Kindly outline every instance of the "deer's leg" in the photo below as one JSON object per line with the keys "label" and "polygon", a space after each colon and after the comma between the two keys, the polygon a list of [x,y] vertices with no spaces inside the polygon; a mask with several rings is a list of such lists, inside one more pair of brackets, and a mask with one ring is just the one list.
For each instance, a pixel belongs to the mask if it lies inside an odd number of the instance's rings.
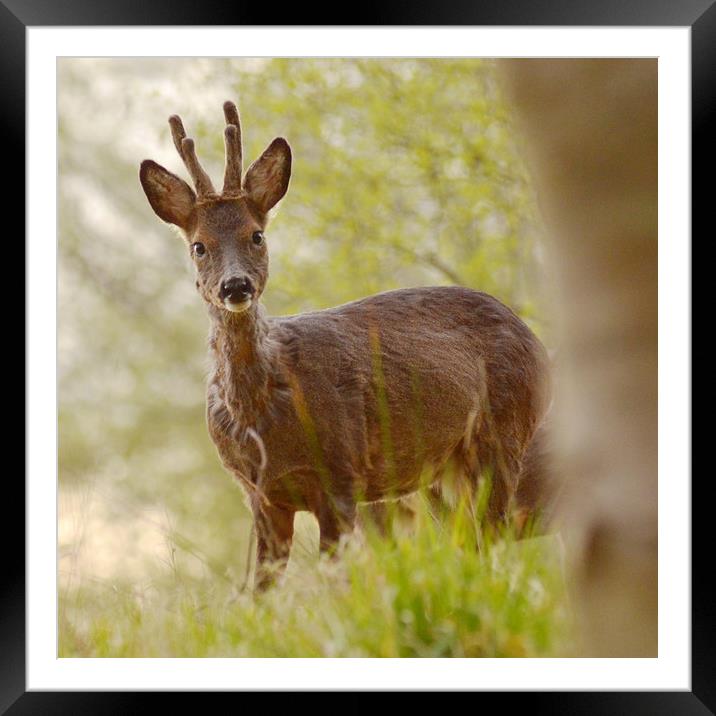
{"label": "deer's leg", "polygon": [[493,468],[492,472],[493,476],[490,493],[488,501],[486,515],[488,522],[492,525],[503,524],[508,522],[510,517],[512,504],[515,492],[510,481],[502,476],[499,469]]}
{"label": "deer's leg", "polygon": [[388,511],[385,502],[373,502],[361,506],[358,512],[357,519],[359,527],[366,529],[371,529],[376,530],[378,534],[384,537],[388,535],[390,530]]}
{"label": "deer's leg", "polygon": [[257,540],[257,561],[255,583],[256,590],[262,591],[271,586],[284,569],[288,561],[292,541],[295,511],[262,504],[254,510],[254,517]]}
{"label": "deer's leg", "polygon": [[356,502],[352,497],[340,498],[333,496],[328,496],[322,502],[316,514],[320,531],[320,548],[321,552],[333,553],[342,534],[349,534],[354,530],[356,515]]}
{"label": "deer's leg", "polygon": [[521,461],[515,450],[510,451],[502,444],[493,445],[491,441],[484,441],[475,454],[466,459],[465,468],[465,474],[473,484],[473,489],[479,492],[482,481],[489,475],[490,482],[485,515],[486,527],[495,528],[509,523],[512,515],[519,476]]}

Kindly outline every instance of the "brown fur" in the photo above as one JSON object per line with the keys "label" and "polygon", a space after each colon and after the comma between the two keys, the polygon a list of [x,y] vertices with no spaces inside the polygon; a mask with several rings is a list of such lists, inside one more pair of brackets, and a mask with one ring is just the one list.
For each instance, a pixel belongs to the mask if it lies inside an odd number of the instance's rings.
{"label": "brown fur", "polygon": [[[493,490],[489,513],[493,522],[507,518],[517,486],[523,458],[545,408],[546,355],[540,342],[512,311],[489,295],[462,287],[430,287],[390,291],[330,309],[285,317],[268,318],[258,301],[269,277],[266,244],[254,245],[252,236],[266,227],[267,213],[287,190],[291,163],[290,147],[278,138],[247,171],[240,195],[212,197],[195,203],[189,215],[176,208],[186,204],[186,191],[178,178],[151,162],[142,163],[141,182],[157,215],[182,227],[190,246],[200,241],[207,251],[201,256],[193,255],[197,270],[197,288],[208,305],[212,323],[210,345],[214,368],[208,387],[207,416],[209,431],[225,467],[247,487],[258,537],[259,586],[271,581],[266,562],[288,558],[296,510],[310,510],[319,522],[322,549],[331,549],[340,536],[353,528],[357,503],[396,498],[437,480],[449,465],[476,481],[486,470],[493,474]],[[226,310],[219,287],[232,276],[249,280],[256,292],[249,308],[240,314]],[[192,173],[206,183],[190,154]],[[227,152],[237,150],[234,136],[227,143]],[[225,110],[228,122],[235,115]],[[178,145],[186,149],[186,137]]]}

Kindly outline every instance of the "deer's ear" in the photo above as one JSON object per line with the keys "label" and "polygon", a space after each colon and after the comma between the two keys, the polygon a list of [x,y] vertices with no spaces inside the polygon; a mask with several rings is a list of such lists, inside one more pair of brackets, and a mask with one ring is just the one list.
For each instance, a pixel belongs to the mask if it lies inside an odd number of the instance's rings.
{"label": "deer's ear", "polygon": [[187,231],[192,220],[196,201],[196,197],[193,191],[186,182],[152,160],[146,160],[141,163],[140,174],[140,181],[151,206],[156,214],[163,220],[173,224]]}
{"label": "deer's ear", "polygon": [[282,138],[275,138],[259,158],[248,168],[244,181],[244,188],[255,205],[264,213],[269,211],[285,194],[288,188],[291,170],[291,150],[287,141]]}

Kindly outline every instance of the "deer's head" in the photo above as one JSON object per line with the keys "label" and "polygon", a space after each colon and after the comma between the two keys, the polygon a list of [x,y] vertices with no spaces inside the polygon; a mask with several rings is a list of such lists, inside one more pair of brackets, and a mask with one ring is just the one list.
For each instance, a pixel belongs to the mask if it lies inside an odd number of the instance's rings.
{"label": "deer's head", "polygon": [[268,256],[264,233],[270,209],[287,193],[291,169],[291,150],[285,139],[276,137],[243,176],[241,131],[238,110],[232,102],[225,102],[224,111],[227,125],[225,129],[226,165],[222,193],[216,193],[209,177],[199,163],[192,139],[186,136],[181,119],[175,115],[169,119],[174,144],[193,181],[196,192],[183,180],[152,160],[142,161],[140,172],[140,181],[154,212],[163,220],[179,227],[186,239],[197,274],[197,287],[204,300],[222,310],[241,313],[254,306],[264,288],[268,277]]}

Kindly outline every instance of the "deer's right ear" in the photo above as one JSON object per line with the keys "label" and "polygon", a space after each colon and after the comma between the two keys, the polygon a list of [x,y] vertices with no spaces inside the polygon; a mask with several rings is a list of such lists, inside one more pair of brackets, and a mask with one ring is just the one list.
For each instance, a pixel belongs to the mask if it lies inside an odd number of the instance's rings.
{"label": "deer's right ear", "polygon": [[163,220],[173,224],[185,230],[189,229],[193,217],[196,201],[195,193],[186,182],[152,160],[145,160],[141,163],[140,172],[140,181],[150,204],[156,214]]}

